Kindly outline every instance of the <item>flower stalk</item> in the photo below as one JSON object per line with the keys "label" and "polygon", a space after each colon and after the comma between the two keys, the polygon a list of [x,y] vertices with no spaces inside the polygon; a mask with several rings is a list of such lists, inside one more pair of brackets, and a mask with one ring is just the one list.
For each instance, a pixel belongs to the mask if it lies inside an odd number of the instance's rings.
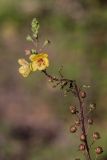
{"label": "flower stalk", "polygon": [[[61,71],[62,71],[62,67],[59,71],[59,77],[52,76],[52,75],[47,72],[47,67],[48,69],[50,62],[49,64],[48,54],[41,51],[51,42],[49,40],[45,40],[41,49],[38,48],[39,28],[40,26],[37,20],[38,19],[34,19],[31,24],[31,29],[32,33],[31,37],[30,35],[27,36],[27,40],[33,43],[36,48],[32,49],[28,50],[30,49],[25,50],[27,56],[29,56],[29,61],[27,61],[23,58],[18,60],[19,65],[20,65],[19,69],[19,73],[24,77],[27,77],[32,73],[36,71],[40,71],[48,78],[49,82],[51,82],[54,88],[55,87],[60,87],[61,90],[63,90],[65,95],[67,95],[67,93],[71,93],[72,95],[76,97],[79,104],[77,108],[75,105],[71,105],[70,107],[70,111],[72,115],[76,115],[78,119],[79,120],[75,120],[74,125],[73,124],[70,128],[70,133],[74,134],[78,131],[78,127],[80,128],[81,132],[80,141],[82,141],[82,144],[79,145],[79,151],[80,151],[85,155],[85,159],[88,160],[93,160],[91,153],[91,148],[92,150],[93,145],[96,141],[97,140],[101,138],[99,132],[94,132],[92,137],[93,139],[91,144],[90,145],[87,137],[88,135],[87,129],[89,125],[93,125],[93,120],[94,119],[90,118],[90,113],[94,111],[96,109],[96,105],[95,103],[91,103],[89,106],[87,113],[85,113],[86,108],[84,100],[87,96],[86,91],[85,93],[77,83],[76,80],[69,79],[65,78],[64,77]],[[103,151],[102,147],[100,146],[99,146],[95,148],[95,156],[97,160],[98,155],[100,155]],[[85,88],[89,88],[89,86],[83,85]],[[87,122],[89,123],[85,123],[85,120],[88,119]],[[80,158],[76,158],[75,160],[80,160]]]}
{"label": "flower stalk", "polygon": [[91,158],[89,144],[88,143],[86,131],[85,127],[85,123],[84,108],[83,104],[84,105],[83,99],[81,97],[79,88],[75,80],[72,80],[63,78],[59,79],[60,78],[53,77],[49,74],[48,74],[46,70],[42,72],[44,73],[44,74],[53,81],[57,81],[62,82],[63,81],[68,83],[68,82],[72,83],[72,88],[76,94],[77,99],[78,98],[80,110],[80,114],[81,126],[81,130],[85,138],[84,140],[85,148],[86,146],[87,155],[86,159],[89,160],[93,160]]}

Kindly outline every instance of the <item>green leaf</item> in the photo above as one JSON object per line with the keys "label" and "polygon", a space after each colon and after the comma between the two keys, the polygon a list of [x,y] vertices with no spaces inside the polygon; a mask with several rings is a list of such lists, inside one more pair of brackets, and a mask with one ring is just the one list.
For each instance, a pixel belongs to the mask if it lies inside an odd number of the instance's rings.
{"label": "green leaf", "polygon": [[52,43],[48,40],[45,40],[43,44],[44,47],[49,44]]}
{"label": "green leaf", "polygon": [[32,21],[31,25],[31,29],[33,33],[33,36],[34,38],[38,38],[39,29],[40,27],[39,23],[35,17]]}
{"label": "green leaf", "polygon": [[26,40],[32,42],[33,40],[31,36],[29,34],[26,38]]}
{"label": "green leaf", "polygon": [[31,53],[34,54],[36,54],[36,50],[35,49],[31,49]]}

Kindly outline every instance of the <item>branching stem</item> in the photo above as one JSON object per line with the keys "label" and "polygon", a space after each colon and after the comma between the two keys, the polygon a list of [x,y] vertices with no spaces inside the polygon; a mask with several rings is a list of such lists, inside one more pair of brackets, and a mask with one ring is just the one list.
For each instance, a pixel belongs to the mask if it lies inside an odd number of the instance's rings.
{"label": "branching stem", "polygon": [[85,143],[86,148],[88,156],[88,160],[93,160],[91,158],[90,151],[88,143],[86,131],[85,126],[85,120],[84,111],[83,106],[84,108],[83,104],[84,106],[83,101],[82,99],[81,99],[79,90],[77,84],[76,83],[74,84],[77,95],[79,102],[80,109],[81,123],[81,129],[85,137],[84,143]]}
{"label": "branching stem", "polygon": [[84,143],[85,143],[87,154],[87,158],[86,156],[87,160],[93,160],[91,159],[90,150],[90,146],[89,148],[87,137],[85,125],[85,121],[84,108],[84,104],[83,100],[80,95],[80,90],[75,80],[73,80],[62,78],[58,78],[54,77],[48,73],[47,72],[46,70],[41,71],[50,79],[53,81],[59,82],[63,82],[72,83],[73,87],[74,90],[77,98],[78,98],[79,104],[80,113],[81,123],[81,130],[85,137]]}

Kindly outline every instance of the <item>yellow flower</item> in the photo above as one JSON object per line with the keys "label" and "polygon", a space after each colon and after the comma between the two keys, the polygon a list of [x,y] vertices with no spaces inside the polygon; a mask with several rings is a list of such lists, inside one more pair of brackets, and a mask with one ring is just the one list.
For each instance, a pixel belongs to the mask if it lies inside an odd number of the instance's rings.
{"label": "yellow flower", "polygon": [[31,68],[32,66],[32,71],[41,70],[39,71],[46,69],[49,65],[48,55],[44,53],[41,53],[37,54],[32,54],[29,58],[32,62]]}
{"label": "yellow flower", "polygon": [[24,59],[19,59],[18,62],[21,66],[19,69],[19,73],[24,77],[26,77],[30,74],[31,70],[31,63],[29,63]]}

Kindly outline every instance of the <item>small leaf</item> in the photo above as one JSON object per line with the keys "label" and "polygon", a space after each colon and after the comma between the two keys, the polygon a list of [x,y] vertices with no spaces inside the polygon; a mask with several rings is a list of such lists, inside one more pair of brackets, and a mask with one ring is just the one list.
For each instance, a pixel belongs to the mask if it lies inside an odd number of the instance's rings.
{"label": "small leaf", "polygon": [[31,25],[31,29],[33,33],[33,37],[36,38],[38,38],[39,27],[40,27],[39,23],[35,17],[32,21]]}
{"label": "small leaf", "polygon": [[33,40],[31,36],[29,34],[26,38],[26,40],[32,42]]}
{"label": "small leaf", "polygon": [[31,49],[31,54],[36,54],[36,50],[35,49]]}
{"label": "small leaf", "polygon": [[48,40],[45,40],[43,44],[44,47],[49,44],[52,43]]}
{"label": "small leaf", "polygon": [[86,88],[90,88],[92,86],[88,85],[84,85],[81,87]]}

